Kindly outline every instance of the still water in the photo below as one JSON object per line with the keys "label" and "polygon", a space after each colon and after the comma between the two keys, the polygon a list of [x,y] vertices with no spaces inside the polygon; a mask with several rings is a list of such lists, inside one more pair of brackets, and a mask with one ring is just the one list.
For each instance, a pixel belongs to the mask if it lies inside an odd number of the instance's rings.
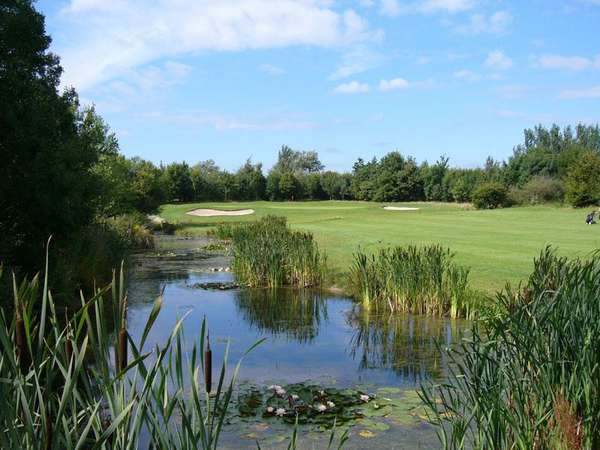
{"label": "still water", "polygon": [[[162,238],[158,251],[135,256],[133,260],[128,283],[129,302],[128,325],[134,339],[139,338],[155,298],[163,291],[164,306],[149,338],[150,344],[165,342],[177,320],[187,314],[183,329],[188,348],[198,336],[203,318],[207,320],[213,352],[213,367],[220,368],[225,348],[229,343],[228,373],[232,372],[235,365],[246,349],[261,338],[267,339],[244,358],[239,377],[239,385],[267,386],[273,384],[283,385],[309,381],[325,387],[357,388],[383,396],[392,393],[403,414],[355,423],[350,430],[350,439],[344,448],[368,449],[439,448],[435,431],[425,420],[415,392],[423,381],[443,382],[449,370],[446,354],[439,351],[438,344],[447,347],[454,345],[466,331],[468,324],[462,321],[404,315],[393,317],[364,312],[348,298],[306,290],[281,289],[276,291],[240,289],[226,290],[205,290],[193,285],[198,283],[233,281],[231,272],[214,272],[213,268],[228,267],[228,258],[203,251],[208,241]],[[264,448],[285,448],[292,428],[272,418],[271,422],[239,422],[226,427],[221,440],[222,448],[256,448],[256,440]],[[325,448],[329,435],[306,426],[300,428],[300,448]]]}

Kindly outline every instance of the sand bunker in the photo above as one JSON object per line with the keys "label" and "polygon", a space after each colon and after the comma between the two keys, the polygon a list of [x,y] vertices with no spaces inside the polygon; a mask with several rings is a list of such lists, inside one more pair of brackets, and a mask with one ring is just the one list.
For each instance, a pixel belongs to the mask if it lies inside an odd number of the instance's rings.
{"label": "sand bunker", "polygon": [[226,210],[204,209],[195,209],[197,210],[188,211],[186,214],[194,216],[206,217],[221,216],[240,216],[253,214],[255,212],[253,209],[233,210]]}
{"label": "sand bunker", "polygon": [[419,210],[419,208],[407,207],[400,207],[388,206],[384,206],[383,210],[398,211],[415,211]]}

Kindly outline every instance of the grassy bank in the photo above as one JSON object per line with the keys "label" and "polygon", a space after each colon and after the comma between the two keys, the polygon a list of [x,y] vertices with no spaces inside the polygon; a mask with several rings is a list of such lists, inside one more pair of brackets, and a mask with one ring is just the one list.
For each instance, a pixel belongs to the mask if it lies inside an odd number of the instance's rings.
{"label": "grassy bank", "polygon": [[[473,288],[493,292],[504,287],[506,281],[514,283],[526,279],[532,268],[533,259],[545,245],[552,244],[563,255],[571,257],[584,256],[594,249],[600,247],[600,226],[586,226],[584,220],[586,211],[563,207],[542,206],[489,210],[473,210],[454,204],[412,203],[407,206],[421,208],[417,211],[384,211],[378,203],[347,201],[327,201],[323,202],[261,202],[185,204],[163,205],[160,215],[169,221],[181,223],[183,233],[201,234],[219,222],[251,221],[270,214],[286,216],[291,227],[312,232],[320,248],[327,254],[329,267],[336,272],[337,280],[345,280],[355,252],[360,248],[368,252],[391,246],[413,244],[441,244],[456,253],[455,263],[471,268],[470,279]],[[185,215],[188,210],[203,208],[236,209],[251,208],[257,212],[253,215],[240,217],[196,217]]]}

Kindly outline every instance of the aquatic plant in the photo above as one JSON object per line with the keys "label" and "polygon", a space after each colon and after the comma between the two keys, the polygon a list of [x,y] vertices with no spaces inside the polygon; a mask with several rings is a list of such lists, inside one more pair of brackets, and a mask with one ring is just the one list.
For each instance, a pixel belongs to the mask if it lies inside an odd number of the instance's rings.
{"label": "aquatic plant", "polygon": [[375,307],[379,309],[383,308],[395,312],[405,312],[454,317],[472,317],[477,310],[481,298],[468,285],[469,269],[456,265],[453,260],[454,255],[449,250],[438,245],[415,246],[411,245],[404,247],[396,247],[384,249],[375,254],[369,255],[359,250],[354,256],[354,261],[350,271],[350,284],[353,295],[363,302],[365,308]]}
{"label": "aquatic plant", "polygon": [[277,287],[281,286],[314,287],[320,285],[324,276],[326,258],[320,251],[311,234],[307,232],[295,231],[288,228],[285,217],[267,216],[257,221],[237,226],[232,229],[233,269],[236,276],[241,283],[251,287]]}
{"label": "aquatic plant", "polygon": [[[57,310],[48,286],[47,266],[42,288],[38,277],[18,283],[13,276],[14,308],[12,320],[5,310],[0,311],[0,430],[0,448],[43,449],[59,448],[64,449],[136,449],[146,440],[152,443],[150,448],[197,449],[215,449],[232,395],[239,367],[239,363],[229,381],[225,381],[226,354],[219,375],[216,390],[210,397],[199,377],[206,368],[202,354],[205,347],[206,325],[203,321],[198,342],[184,355],[181,328],[183,319],[179,320],[165,343],[154,348],[147,348],[147,338],[161,309],[162,299],[158,298],[155,302],[140,339],[135,342],[127,331],[126,316],[127,302],[122,269],[120,276],[113,275],[112,283],[88,300],[81,299],[81,308],[75,313]],[[113,307],[113,318],[105,314]]]}
{"label": "aquatic plant", "polygon": [[473,324],[471,338],[449,353],[454,368],[447,384],[423,386],[422,396],[428,407],[431,421],[438,425],[438,433],[444,448],[600,449],[600,262],[596,253],[591,260],[569,260],[559,257],[547,247],[534,262],[534,270],[525,286],[514,289],[509,286],[497,295],[498,310]]}

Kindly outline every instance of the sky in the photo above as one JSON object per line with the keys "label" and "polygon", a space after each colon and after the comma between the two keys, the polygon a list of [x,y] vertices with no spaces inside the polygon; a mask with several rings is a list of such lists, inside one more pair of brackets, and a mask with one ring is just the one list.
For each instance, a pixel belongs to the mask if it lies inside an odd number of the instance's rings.
{"label": "sky", "polygon": [[474,167],[483,164],[487,156],[505,160],[522,138],[523,129],[537,125],[594,123],[600,122],[600,0],[38,0],[36,6],[46,17],[47,32],[53,37],[52,50],[60,56],[64,71],[62,85],[76,87],[83,104],[93,104],[118,137],[123,154],[160,162],[213,160],[224,169],[235,170],[249,158],[269,168],[274,162],[283,143],[297,150],[316,150],[329,170],[350,170],[357,158],[370,159],[396,150],[422,161],[434,162],[443,153],[453,166]]}

